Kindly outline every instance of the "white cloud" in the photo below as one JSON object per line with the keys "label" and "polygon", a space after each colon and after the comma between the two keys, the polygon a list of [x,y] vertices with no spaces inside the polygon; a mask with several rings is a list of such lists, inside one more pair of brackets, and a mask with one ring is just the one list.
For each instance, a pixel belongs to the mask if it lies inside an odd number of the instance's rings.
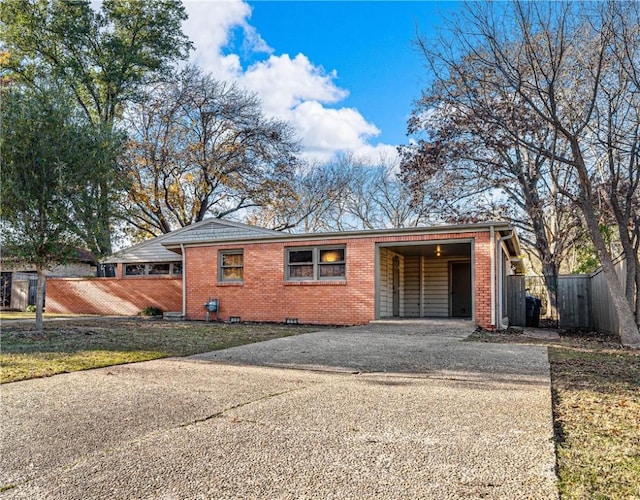
{"label": "white cloud", "polygon": [[379,130],[372,124],[366,121],[357,110],[350,108],[341,108],[335,109],[327,108],[317,101],[306,101],[291,109],[287,118],[301,136],[306,158],[329,160],[336,152],[354,152],[363,148],[366,144],[366,139],[379,134]]}
{"label": "white cloud", "polygon": [[305,55],[299,54],[292,60],[287,53],[280,56],[271,55],[267,60],[253,64],[245,72],[241,79],[241,83],[261,96],[265,112],[277,116],[284,116],[291,109],[309,100],[317,101],[329,104],[338,102],[346,97],[348,93],[334,85],[335,71],[330,74],[326,73],[323,68],[313,65]]}
{"label": "white cloud", "polygon": [[292,120],[304,134],[308,145],[314,147],[343,149],[358,145],[359,141],[367,137],[378,135],[379,131],[374,125],[367,122],[357,110],[350,108],[329,109],[324,107],[316,101],[306,101],[292,110]]}
{"label": "white cloud", "polygon": [[[339,87],[334,83],[338,73],[334,70],[328,72],[322,67],[314,64],[302,53],[292,58],[287,54],[275,55],[274,51],[249,22],[252,7],[240,0],[185,1],[189,18],[184,25],[184,31],[194,43],[196,50],[191,60],[220,80],[235,81],[258,94],[262,101],[265,114],[291,122],[301,141],[305,157],[310,160],[329,161],[336,153],[349,152],[377,161],[381,155],[396,157],[395,147],[383,144],[372,145],[369,141],[381,131],[355,108],[339,107],[339,103],[348,96],[348,91]],[[240,55],[228,51],[233,34],[242,31],[243,39],[242,50],[254,54],[258,53],[269,54],[267,58],[243,68]]]}
{"label": "white cloud", "polygon": [[194,43],[195,52],[192,56],[192,61],[209,71],[219,80],[238,80],[243,74],[240,58],[237,54],[223,54],[223,49],[229,44],[232,32],[239,27],[243,31],[244,50],[256,52],[272,53],[272,49],[267,44],[247,21],[251,14],[251,6],[239,0],[185,1],[185,7],[189,16],[183,25],[184,31]]}

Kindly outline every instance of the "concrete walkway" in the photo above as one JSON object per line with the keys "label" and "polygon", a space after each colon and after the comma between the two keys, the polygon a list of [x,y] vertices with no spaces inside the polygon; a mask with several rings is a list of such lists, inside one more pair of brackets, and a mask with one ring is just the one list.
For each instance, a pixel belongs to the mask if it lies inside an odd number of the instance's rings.
{"label": "concrete walkway", "polygon": [[1,386],[1,419],[0,498],[155,498],[159,499],[260,498],[556,498],[548,361],[545,349],[540,347],[461,342],[474,328],[469,322],[412,322],[408,321],[318,332],[181,359],[168,359],[88,371]]}

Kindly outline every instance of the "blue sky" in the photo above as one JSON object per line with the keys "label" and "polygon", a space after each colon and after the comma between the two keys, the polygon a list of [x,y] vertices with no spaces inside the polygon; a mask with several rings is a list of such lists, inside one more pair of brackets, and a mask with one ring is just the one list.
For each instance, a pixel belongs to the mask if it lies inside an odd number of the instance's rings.
{"label": "blue sky", "polygon": [[422,35],[432,36],[447,17],[460,8],[460,3],[452,2],[297,1],[186,0],[185,5],[190,16],[184,28],[197,48],[192,59],[220,79],[234,80],[261,96],[267,114],[289,121],[296,129],[308,159],[323,161],[340,152],[350,152],[374,160],[381,156],[394,156],[396,144],[406,143],[406,121],[414,99],[418,98],[429,77],[414,43],[417,29]]}

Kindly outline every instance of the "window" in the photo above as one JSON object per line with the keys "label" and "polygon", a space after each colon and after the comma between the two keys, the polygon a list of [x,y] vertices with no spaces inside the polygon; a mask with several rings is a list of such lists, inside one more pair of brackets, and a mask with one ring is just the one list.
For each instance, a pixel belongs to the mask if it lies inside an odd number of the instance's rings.
{"label": "window", "polygon": [[96,269],[97,273],[100,269],[101,273],[102,274],[98,273],[97,276],[106,277],[116,277],[117,275],[117,265],[115,264],[99,264],[97,270]]}
{"label": "window", "polygon": [[219,252],[218,260],[219,264],[219,270],[218,279],[222,282],[243,282],[243,270],[244,266],[243,259],[243,250],[224,250]]}
{"label": "window", "polygon": [[315,247],[313,248],[287,249],[286,260],[287,273],[286,280],[320,280],[343,279],[346,277],[345,247]]}
{"label": "window", "polygon": [[174,262],[172,263],[158,263],[136,264],[125,264],[124,271],[125,276],[134,276],[157,275],[182,275],[182,262]]}
{"label": "window", "polygon": [[339,249],[327,249],[329,250],[319,249],[319,275],[320,279],[325,278],[345,278],[345,251],[343,247]]}
{"label": "window", "polygon": [[171,274],[176,275],[182,275],[182,262],[177,262],[172,264],[172,270]]}
{"label": "window", "polygon": [[133,276],[144,275],[145,273],[145,265],[143,264],[128,264],[126,265],[125,266],[125,275],[129,276]]}
{"label": "window", "polygon": [[169,262],[164,264],[149,264],[148,267],[148,274],[151,275],[166,275],[170,274],[170,266]]}
{"label": "window", "polygon": [[289,270],[288,277],[292,279],[313,279],[313,267],[314,269],[313,260],[313,250],[290,250],[288,254],[288,266]]}

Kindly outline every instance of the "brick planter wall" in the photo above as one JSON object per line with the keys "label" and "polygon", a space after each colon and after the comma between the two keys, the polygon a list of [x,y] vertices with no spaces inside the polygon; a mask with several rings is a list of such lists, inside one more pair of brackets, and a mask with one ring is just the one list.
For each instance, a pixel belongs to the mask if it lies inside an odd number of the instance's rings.
{"label": "brick planter wall", "polygon": [[164,311],[182,311],[182,277],[165,277],[145,276],[143,277],[113,278],[91,278],[87,279],[67,278],[48,278],[46,286],[46,312],[51,313],[66,313],[120,315],[136,315],[143,309],[150,306],[157,307]]}

